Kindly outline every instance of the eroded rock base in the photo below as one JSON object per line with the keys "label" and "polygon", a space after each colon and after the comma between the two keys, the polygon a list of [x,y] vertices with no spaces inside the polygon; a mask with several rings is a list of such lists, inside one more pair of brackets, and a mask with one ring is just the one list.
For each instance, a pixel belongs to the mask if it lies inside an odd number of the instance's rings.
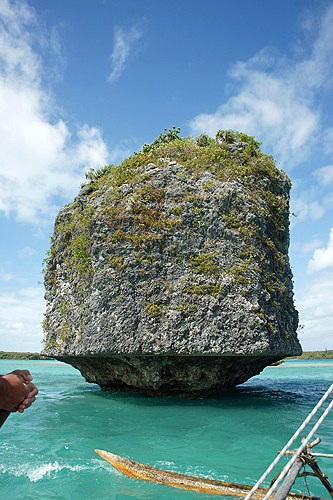
{"label": "eroded rock base", "polygon": [[246,381],[251,377],[260,373],[264,367],[279,360],[282,356],[155,356],[123,355],[119,356],[57,356],[58,360],[65,362],[80,370],[87,382],[96,383],[104,390],[113,392],[140,393],[163,397],[167,396],[189,398],[200,398],[223,392]]}

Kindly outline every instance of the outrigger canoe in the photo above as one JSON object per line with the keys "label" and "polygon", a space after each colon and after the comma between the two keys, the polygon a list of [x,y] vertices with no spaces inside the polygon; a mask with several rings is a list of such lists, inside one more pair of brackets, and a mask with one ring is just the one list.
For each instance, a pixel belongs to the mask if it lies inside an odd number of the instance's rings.
{"label": "outrigger canoe", "polygon": [[[185,475],[160,469],[147,465],[101,450],[96,449],[95,452],[117,469],[129,477],[159,483],[178,488],[207,493],[238,497],[244,498],[252,488],[251,486],[240,484]],[[322,500],[317,497],[310,496],[293,493],[289,493],[285,500]],[[268,490],[267,488],[259,488],[252,497],[260,500],[264,497]]]}

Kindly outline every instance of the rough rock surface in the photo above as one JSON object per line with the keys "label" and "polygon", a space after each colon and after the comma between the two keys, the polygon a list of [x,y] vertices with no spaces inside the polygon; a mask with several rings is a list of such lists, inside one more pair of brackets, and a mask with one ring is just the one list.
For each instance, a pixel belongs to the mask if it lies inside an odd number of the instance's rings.
{"label": "rough rock surface", "polygon": [[201,397],[228,389],[259,373],[265,366],[286,356],[302,353],[296,334],[298,316],[293,304],[292,277],[288,257],[289,235],[288,227],[290,182],[286,175],[277,169],[272,158],[261,153],[257,142],[243,134],[234,135],[232,144],[203,137],[196,141],[178,138],[177,132],[172,137],[165,135],[116,167],[111,166],[90,174],[90,182],[84,185],[73,203],[61,209],[57,217],[49,255],[46,260],[45,279],[47,306],[44,323],[45,345],[43,353],[69,363],[79,369],[88,382],[97,382],[105,390],[191,397]]}

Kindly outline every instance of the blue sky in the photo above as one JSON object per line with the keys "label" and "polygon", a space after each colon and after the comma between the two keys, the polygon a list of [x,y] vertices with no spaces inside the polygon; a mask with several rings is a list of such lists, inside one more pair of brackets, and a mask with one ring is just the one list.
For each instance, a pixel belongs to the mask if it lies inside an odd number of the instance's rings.
{"label": "blue sky", "polygon": [[25,351],[40,351],[42,336],[40,324],[45,306],[41,269],[55,217],[60,207],[74,199],[88,169],[118,162],[154,139],[164,128],[179,127],[183,136],[196,135],[205,132],[214,137],[217,129],[234,129],[257,137],[262,143],[262,150],[273,155],[292,180],[291,210],[298,217],[291,217],[291,238],[290,255],[294,276],[296,306],[300,313],[300,340],[304,350],[333,349],[333,1],[260,0],[224,2],[211,1],[93,0],[0,0],[0,350]]}

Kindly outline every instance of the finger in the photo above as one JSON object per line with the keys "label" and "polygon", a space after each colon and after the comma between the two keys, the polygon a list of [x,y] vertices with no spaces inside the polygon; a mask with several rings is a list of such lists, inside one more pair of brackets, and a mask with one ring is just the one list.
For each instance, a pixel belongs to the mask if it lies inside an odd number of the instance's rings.
{"label": "finger", "polygon": [[18,406],[17,411],[21,413],[26,409],[30,407],[34,401],[35,400],[32,400],[24,404],[22,403]]}
{"label": "finger", "polygon": [[30,386],[29,386],[31,390],[30,391],[26,396],[26,398],[29,398],[37,395],[38,393],[38,389],[34,384],[30,384]]}
{"label": "finger", "polygon": [[18,407],[23,406],[21,405],[28,407],[26,406],[30,406],[36,399],[34,395],[33,395],[29,397],[27,397],[22,401]]}
{"label": "finger", "polygon": [[25,381],[30,382],[34,379],[33,378],[32,376],[28,370],[21,370],[21,374],[25,380]]}

